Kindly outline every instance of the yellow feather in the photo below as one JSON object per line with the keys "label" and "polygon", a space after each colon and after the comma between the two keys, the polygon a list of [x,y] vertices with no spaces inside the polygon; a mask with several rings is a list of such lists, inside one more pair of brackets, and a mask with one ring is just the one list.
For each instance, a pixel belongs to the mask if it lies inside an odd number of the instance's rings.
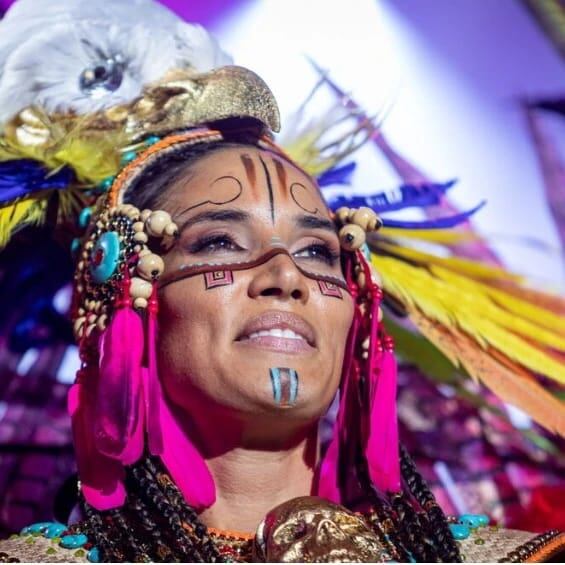
{"label": "yellow feather", "polygon": [[383,227],[379,231],[377,236],[381,235],[393,239],[415,239],[435,243],[446,245],[453,245],[465,242],[482,240],[482,238],[473,232],[469,231],[460,231],[443,229],[429,230],[390,228]]}
{"label": "yellow feather", "polygon": [[550,293],[519,285],[512,282],[493,280],[488,283],[491,287],[502,290],[506,295],[517,298],[533,307],[536,306],[542,308],[546,311],[552,312],[559,317],[565,317],[565,298]]}
{"label": "yellow feather", "polygon": [[19,200],[7,206],[0,208],[0,248],[5,246],[13,233],[19,228],[24,225],[31,224],[37,224],[43,221],[47,200],[44,192],[34,194],[31,198]]}
{"label": "yellow feather", "polygon": [[[467,291],[468,295],[473,297],[472,308],[489,319],[495,320],[503,326],[511,330],[554,348],[565,351],[565,336],[559,335],[559,332],[565,332],[565,319],[554,315],[540,308],[532,308],[533,312],[525,308],[519,309],[520,301],[512,297],[508,297],[508,304],[513,304],[512,312],[505,311],[497,302],[492,301],[491,295],[496,294],[500,297],[505,295],[502,291],[493,290],[485,284],[469,279],[437,266],[430,266],[431,272],[454,286]],[[538,325],[539,320],[544,320],[551,330]],[[521,317],[524,312],[530,313],[531,317]],[[533,318],[535,322],[529,321]],[[537,317],[532,315],[537,313]]]}
{"label": "yellow feather", "polygon": [[[507,329],[503,324],[511,325],[513,317],[493,303],[489,303],[488,299],[465,286],[455,284],[452,279],[448,282],[435,277],[429,271],[410,265],[392,257],[377,257],[373,256],[373,263],[381,276],[385,292],[390,293],[402,302],[410,312],[415,306],[428,317],[451,329],[461,329],[474,339],[480,349],[497,348],[506,356],[533,371],[541,373],[561,383],[565,383],[565,365],[549,354]],[[527,321],[521,319],[521,327],[530,327]],[[552,339],[557,340],[560,336],[553,335]]]}
{"label": "yellow feather", "polygon": [[374,242],[376,249],[374,252],[377,254],[379,249],[400,257],[416,262],[423,265],[440,265],[448,269],[480,279],[489,278],[494,278],[519,281],[521,277],[517,275],[510,273],[504,269],[488,265],[478,262],[458,257],[441,257],[410,248],[405,247],[382,241]]}
{"label": "yellow feather", "polygon": [[419,329],[438,349],[458,366],[462,366],[474,379],[480,381],[501,399],[521,409],[531,416],[536,422],[550,431],[565,437],[565,404],[547,391],[531,376],[517,372],[511,370],[488,354],[477,356],[476,348],[471,339],[465,334],[443,327],[428,319],[415,309],[411,314],[411,318]]}

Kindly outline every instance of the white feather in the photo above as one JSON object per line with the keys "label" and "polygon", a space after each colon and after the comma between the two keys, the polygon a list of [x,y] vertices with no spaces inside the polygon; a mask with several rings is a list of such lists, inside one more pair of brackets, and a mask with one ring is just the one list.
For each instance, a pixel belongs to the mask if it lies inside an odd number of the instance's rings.
{"label": "white feather", "polygon": [[[106,0],[98,2],[93,0],[18,0],[0,22],[0,123],[4,122],[29,105],[35,104],[44,107],[47,112],[72,111],[80,114],[95,111],[129,101],[139,95],[144,85],[159,79],[170,69],[191,67],[199,71],[205,71],[231,63],[231,58],[221,50],[214,38],[200,26],[186,23],[163,6],[151,0]],[[104,63],[106,59],[117,57],[123,61],[123,70],[118,87],[113,90],[99,88],[89,91],[81,88],[80,77],[86,71]]]}

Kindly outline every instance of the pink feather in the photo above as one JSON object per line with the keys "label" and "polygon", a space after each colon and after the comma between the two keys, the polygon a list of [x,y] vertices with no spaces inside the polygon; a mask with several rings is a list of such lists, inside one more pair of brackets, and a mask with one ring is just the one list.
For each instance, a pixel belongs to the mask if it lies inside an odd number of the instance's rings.
{"label": "pink feather", "polygon": [[120,461],[125,465],[134,463],[142,456],[144,447],[142,381],[141,372],[144,342],[143,325],[140,317],[127,303],[116,310],[108,327],[102,335],[100,346],[100,364],[98,384],[95,397],[94,430],[95,447],[103,454]]}
{"label": "pink feather", "polygon": [[162,452],[160,457],[175,483],[182,493],[187,503],[197,510],[202,510],[212,505],[215,501],[216,496],[213,478],[202,456],[192,442],[172,411],[163,395],[161,395],[159,410],[160,426],[163,436],[168,439],[162,445]]}
{"label": "pink feather", "polygon": [[74,441],[78,470],[81,481],[81,490],[87,502],[96,509],[103,511],[123,505],[126,497],[126,493],[123,481],[124,477],[124,469],[120,463],[99,453],[94,446],[92,424],[94,416],[90,399],[96,376],[95,371],[87,372],[83,370],[79,373],[79,382],[71,387],[68,397],[68,410],[71,417]]}
{"label": "pink feather", "polygon": [[340,473],[347,472],[344,468],[345,450],[349,435],[353,433],[356,422],[355,408],[356,402],[356,390],[358,378],[354,356],[355,347],[360,321],[360,315],[356,308],[354,320],[349,332],[344,358],[338,415],[334,424],[334,432],[331,440],[317,471],[315,490],[317,495],[338,504],[343,503],[344,493],[344,477],[340,477]]}

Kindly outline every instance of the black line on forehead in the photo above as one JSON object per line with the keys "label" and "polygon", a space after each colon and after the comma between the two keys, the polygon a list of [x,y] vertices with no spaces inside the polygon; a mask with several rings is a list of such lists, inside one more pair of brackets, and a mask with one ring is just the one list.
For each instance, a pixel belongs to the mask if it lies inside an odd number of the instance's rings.
{"label": "black line on forehead", "polygon": [[211,199],[204,200],[185,209],[180,212],[179,215],[180,216],[193,209],[201,206],[207,204],[212,204],[220,206],[226,204],[233,202],[238,199],[241,195],[243,191],[243,186],[240,180],[235,177],[231,175],[227,175],[216,178],[210,185],[210,189],[212,189],[213,185],[217,182],[224,179],[230,179],[234,181],[238,186],[238,191],[236,195],[231,198],[227,200],[223,201],[215,201]]}
{"label": "black line on forehead", "polygon": [[266,164],[260,155],[259,159],[263,167],[266,177],[269,199],[272,221],[274,225],[275,222],[274,203],[274,199],[272,183],[271,177]]}

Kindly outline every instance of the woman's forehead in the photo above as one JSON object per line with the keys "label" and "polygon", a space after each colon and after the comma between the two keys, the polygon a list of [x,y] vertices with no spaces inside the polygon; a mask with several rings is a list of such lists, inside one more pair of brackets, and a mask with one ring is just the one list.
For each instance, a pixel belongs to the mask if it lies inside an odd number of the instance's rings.
{"label": "woman's forehead", "polygon": [[305,173],[281,156],[271,151],[250,146],[239,146],[218,150],[204,157],[192,166],[185,176],[177,181],[171,195],[178,210],[185,212],[208,205],[221,207],[229,205],[257,207],[267,210],[272,222],[276,223],[277,217],[281,215],[304,213],[326,218],[330,217],[328,209],[315,182]]}

